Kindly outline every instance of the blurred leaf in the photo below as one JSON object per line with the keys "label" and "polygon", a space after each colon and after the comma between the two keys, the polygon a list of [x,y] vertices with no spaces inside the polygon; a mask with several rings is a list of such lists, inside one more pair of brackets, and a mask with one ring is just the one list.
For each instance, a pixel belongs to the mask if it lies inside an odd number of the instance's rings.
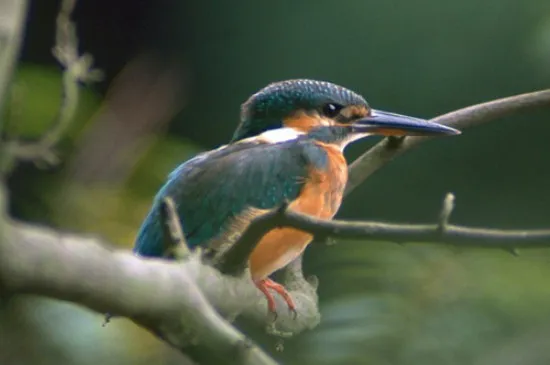
{"label": "blurred leaf", "polygon": [[[21,64],[15,74],[10,98],[6,110],[8,121],[6,131],[12,138],[21,137],[27,139],[38,137],[55,121],[62,98],[62,69],[32,64]],[[100,97],[88,87],[81,86],[79,104],[69,132],[65,137],[73,136],[76,131],[80,130],[93,114],[99,105]]]}
{"label": "blurred leaf", "polygon": [[140,159],[133,173],[128,182],[128,188],[136,194],[145,194],[150,195],[155,193],[167,179],[169,173],[179,165],[200,152],[201,149],[190,141],[169,135],[156,138],[149,149]]}
{"label": "blurred leaf", "polygon": [[169,173],[178,165],[198,152],[198,148],[175,137],[156,136],[151,138],[152,146],[141,156],[137,156],[138,160],[131,175],[124,184],[112,186],[103,184],[87,185],[81,185],[76,182],[63,180],[62,175],[53,178],[51,185],[53,190],[49,192],[42,190],[42,196],[47,196],[47,204],[51,207],[52,213],[51,217],[56,225],[80,231],[97,233],[114,243],[122,244],[129,247],[133,245],[134,238],[141,223],[151,206],[154,196],[158,190],[165,182]]}
{"label": "blurred leaf", "polygon": [[[323,300],[321,325],[300,343],[310,350],[298,356],[304,361],[308,360],[320,364],[440,364],[459,365],[472,362],[485,355],[488,349],[497,347],[540,322],[546,320],[550,314],[550,289],[546,284],[550,269],[547,258],[542,260],[540,254],[524,255],[517,258],[501,251],[474,249],[460,250],[427,244],[409,244],[401,247],[391,243],[361,242],[342,242],[335,246],[317,248],[322,258],[313,268],[313,274],[319,274]],[[325,253],[331,249],[331,256]]]}

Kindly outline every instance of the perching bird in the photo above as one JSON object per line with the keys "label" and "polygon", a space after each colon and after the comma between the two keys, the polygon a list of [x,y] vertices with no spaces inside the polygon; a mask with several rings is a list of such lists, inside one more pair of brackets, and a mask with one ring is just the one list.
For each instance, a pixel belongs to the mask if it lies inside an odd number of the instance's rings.
{"label": "perching bird", "polygon": [[[252,219],[288,202],[289,209],[323,219],[331,219],[339,209],[348,177],[348,167],[342,151],[350,142],[372,135],[396,136],[409,135],[455,135],[461,133],[455,129],[423,120],[371,109],[363,97],[343,87],[327,82],[302,79],[273,83],[253,95],[242,105],[241,120],[229,144],[200,154],[177,167],[157,194],[154,203],[137,236],[134,252],[142,256],[161,257],[164,252],[162,223],[159,208],[162,198],[170,196],[175,202],[185,237],[190,247],[208,247],[218,252],[236,240]],[[285,300],[290,310],[295,310],[294,302],[283,286],[269,279],[269,275],[287,265],[303,252],[312,239],[311,235],[292,228],[274,228],[261,239],[249,257],[249,265],[252,281],[266,297],[269,311],[276,314],[274,299],[269,289],[279,293]]]}

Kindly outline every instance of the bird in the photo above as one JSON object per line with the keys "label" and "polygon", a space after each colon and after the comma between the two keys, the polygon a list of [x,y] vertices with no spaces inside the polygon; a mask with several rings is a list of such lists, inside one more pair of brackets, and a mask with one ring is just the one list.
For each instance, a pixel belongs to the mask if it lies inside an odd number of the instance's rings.
{"label": "bird", "polygon": [[[133,251],[136,255],[146,257],[162,257],[164,253],[162,218],[159,205],[166,196],[173,199],[186,241],[190,248],[199,247],[207,248],[218,254],[222,253],[236,241],[252,220],[285,204],[290,210],[322,219],[332,219],[340,208],[348,176],[348,167],[344,152],[345,147],[354,141],[374,135],[389,136],[440,136],[461,134],[460,130],[421,119],[383,111],[371,108],[363,96],[342,86],[330,82],[307,79],[291,79],[272,83],[253,94],[241,106],[240,120],[229,143],[213,150],[202,152],[178,166],[169,174],[166,181],[154,197],[152,206],[138,232]],[[267,310],[277,316],[273,291],[282,297],[291,311],[296,314],[296,305],[285,287],[270,278],[271,274],[283,268],[299,256],[313,239],[311,234],[292,228],[284,227],[270,229],[255,246],[248,259],[249,272],[253,283],[267,299]]]}

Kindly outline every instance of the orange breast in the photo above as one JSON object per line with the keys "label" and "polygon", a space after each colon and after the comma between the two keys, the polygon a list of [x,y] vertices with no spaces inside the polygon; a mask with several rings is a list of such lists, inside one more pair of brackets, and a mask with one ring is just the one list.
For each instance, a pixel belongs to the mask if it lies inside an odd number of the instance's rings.
{"label": "orange breast", "polygon": [[[324,171],[312,169],[299,197],[289,205],[289,209],[323,219],[331,219],[339,209],[348,176],[348,168],[344,157],[339,149],[329,145],[318,143],[324,147],[328,154],[329,167]],[[312,238],[310,234],[291,228],[277,228],[270,231],[258,244],[250,256],[250,267],[252,279],[256,281],[263,279],[275,271],[287,265],[303,252],[306,246],[311,242]]]}

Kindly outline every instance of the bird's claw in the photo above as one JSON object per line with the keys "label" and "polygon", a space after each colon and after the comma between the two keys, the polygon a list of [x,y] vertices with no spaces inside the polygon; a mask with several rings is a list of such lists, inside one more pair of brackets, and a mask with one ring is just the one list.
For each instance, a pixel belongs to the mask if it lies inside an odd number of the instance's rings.
{"label": "bird's claw", "polygon": [[[267,320],[268,324],[273,324],[277,321],[278,317],[278,313],[277,313],[276,309],[273,309],[269,308],[268,311],[268,316]],[[298,315],[296,308],[292,308],[290,307],[288,308],[290,316],[292,320],[296,320]]]}
{"label": "bird's claw", "polygon": [[274,320],[269,322],[275,322],[278,316],[276,310],[275,301],[273,295],[269,292],[269,288],[273,290],[283,298],[287,305],[290,312],[292,318],[295,319],[297,318],[297,313],[295,303],[290,295],[282,285],[277,283],[270,279],[265,279],[256,283],[256,285],[264,295],[266,297],[268,304],[269,317]]}
{"label": "bird's claw", "polygon": [[278,316],[278,313],[274,310],[269,309],[268,311],[267,320],[268,325],[274,325],[277,320]]}
{"label": "bird's claw", "polygon": [[103,324],[102,322],[102,327],[106,327],[111,321],[111,319],[115,316],[110,313],[105,313],[104,320]]}
{"label": "bird's claw", "polygon": [[289,308],[290,315],[293,320],[296,320],[298,315],[296,308],[290,308],[289,306],[288,310]]}

